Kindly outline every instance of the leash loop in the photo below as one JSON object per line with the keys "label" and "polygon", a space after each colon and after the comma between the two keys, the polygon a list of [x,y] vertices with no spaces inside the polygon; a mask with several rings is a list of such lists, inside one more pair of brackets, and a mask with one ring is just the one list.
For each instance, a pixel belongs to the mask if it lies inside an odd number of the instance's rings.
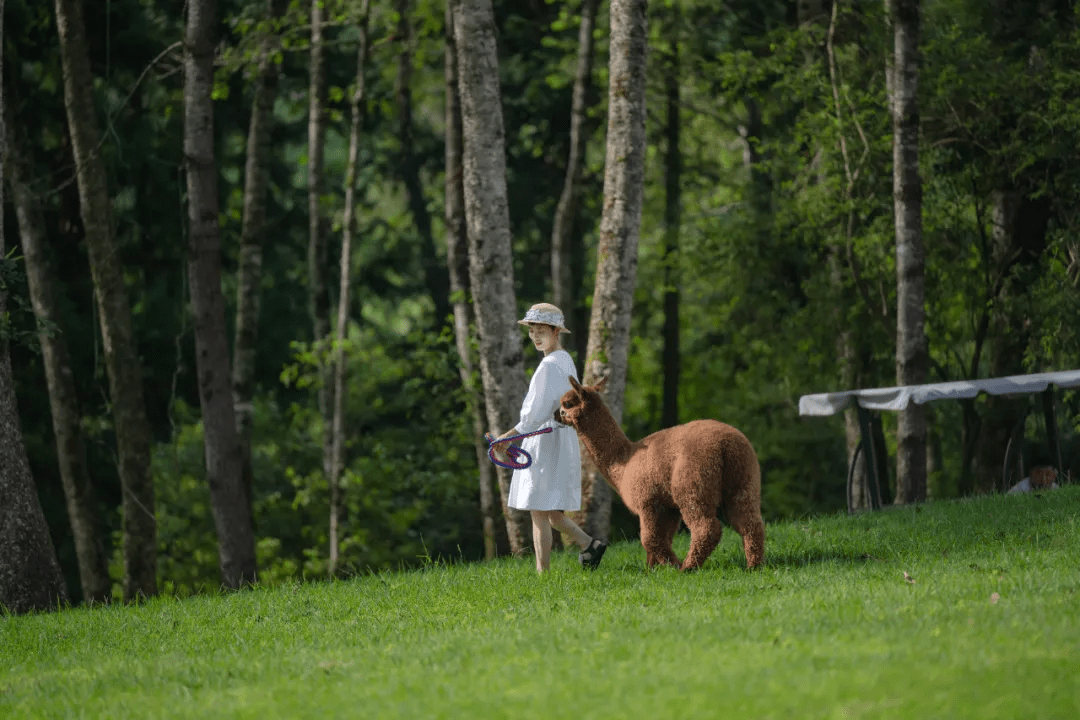
{"label": "leash loop", "polygon": [[488,457],[495,465],[508,469],[515,470],[529,468],[533,461],[531,455],[520,447],[513,444],[513,441],[533,436],[552,432],[555,428],[549,427],[533,432],[509,437],[498,442],[502,443],[507,442],[511,443],[505,450],[510,459],[509,463],[502,462],[494,456],[496,439],[490,433],[486,433],[484,437],[489,444]]}

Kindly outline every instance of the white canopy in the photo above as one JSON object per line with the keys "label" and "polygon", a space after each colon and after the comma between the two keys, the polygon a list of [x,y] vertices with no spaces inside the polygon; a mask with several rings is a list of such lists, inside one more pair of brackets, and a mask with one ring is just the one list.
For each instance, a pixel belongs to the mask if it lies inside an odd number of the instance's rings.
{"label": "white canopy", "polygon": [[966,381],[950,382],[805,395],[800,398],[799,407],[800,416],[825,416],[834,414],[844,409],[852,398],[856,398],[859,406],[871,410],[900,411],[907,407],[909,400],[921,404],[938,399],[967,399],[975,397],[980,391],[993,395],[1023,395],[1043,392],[1051,384],[1059,388],[1080,387],[1080,370],[1072,370]]}

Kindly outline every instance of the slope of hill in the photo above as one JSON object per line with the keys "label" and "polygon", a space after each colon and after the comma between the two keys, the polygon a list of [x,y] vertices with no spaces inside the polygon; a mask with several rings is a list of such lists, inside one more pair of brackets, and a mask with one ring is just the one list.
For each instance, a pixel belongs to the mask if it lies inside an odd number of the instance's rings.
{"label": "slope of hill", "polygon": [[[983,497],[851,517],[833,516],[769,526],[765,568],[746,572],[737,537],[730,531],[703,571],[692,575],[644,569],[644,553],[638,543],[614,543],[598,572],[583,573],[570,553],[556,557],[551,574],[538,578],[527,559],[450,566],[431,564],[426,569],[180,600],[160,598],[136,607],[77,609],[50,615],[0,618],[0,717],[177,718],[413,717],[730,718],[1080,718],[1080,486],[1035,495]],[[689,538],[682,534],[675,549],[685,553]]]}

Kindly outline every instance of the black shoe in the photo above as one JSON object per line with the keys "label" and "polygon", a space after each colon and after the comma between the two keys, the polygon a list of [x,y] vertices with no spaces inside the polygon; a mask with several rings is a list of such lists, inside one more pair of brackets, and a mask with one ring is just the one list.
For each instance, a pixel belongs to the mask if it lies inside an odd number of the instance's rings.
{"label": "black shoe", "polygon": [[583,568],[591,570],[598,567],[605,552],[608,544],[601,540],[593,539],[587,549],[579,553],[579,562]]}

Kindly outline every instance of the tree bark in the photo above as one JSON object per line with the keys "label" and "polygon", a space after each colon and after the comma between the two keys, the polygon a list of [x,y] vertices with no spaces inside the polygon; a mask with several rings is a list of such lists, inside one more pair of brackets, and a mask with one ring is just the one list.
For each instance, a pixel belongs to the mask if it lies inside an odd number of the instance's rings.
{"label": "tree bark", "polygon": [[592,75],[594,48],[593,36],[599,0],[583,0],[578,45],[578,62],[573,91],[570,124],[570,147],[563,189],[555,212],[552,235],[551,260],[552,288],[552,302],[569,317],[577,305],[579,289],[574,282],[573,266],[575,255],[574,241],[581,242],[581,238],[573,234],[573,226],[580,195],[580,178],[585,159],[587,136],[585,126],[587,97]]}
{"label": "tree bark", "polygon": [[[480,365],[489,428],[496,437],[516,425],[526,389],[522,343],[515,304],[505,160],[505,135],[501,104],[493,11],[490,0],[452,0],[454,33],[459,74],[464,149],[462,155],[465,210],[469,248],[470,279],[480,344]],[[518,554],[531,546],[531,528],[527,513],[507,507],[510,473],[501,467],[497,472],[511,553]]]}
{"label": "tree bark", "polygon": [[105,165],[97,149],[101,138],[94,109],[92,81],[81,0],[56,0],[55,6],[63,69],[65,102],[79,188],[80,210],[86,237],[105,355],[123,495],[125,583],[124,599],[156,595],[156,529],[154,488],[150,468],[151,435],[143,396],[142,373],[131,325],[131,313],[121,265],[113,241]]}
{"label": "tree bark", "polygon": [[[607,377],[604,399],[616,422],[621,422],[626,375],[630,324],[643,198],[645,134],[646,26],[646,0],[612,0],[610,8],[609,99],[604,199],[598,250],[598,260],[584,377],[587,385]],[[583,501],[585,532],[594,537],[608,537],[610,531],[611,489],[583,452]]]}
{"label": "tree bark", "polygon": [[[57,609],[67,603],[67,592],[30,471],[19,421],[7,340],[0,335],[0,499],[0,584],[0,608],[18,614],[38,610]],[[0,316],[6,311],[6,295],[0,286]],[[0,258],[3,258],[4,242],[0,233]]]}
{"label": "tree bark", "polygon": [[[838,10],[838,6],[834,1],[829,20],[825,50],[834,102],[834,109],[843,162],[845,186],[844,201],[853,208],[848,212],[844,238],[829,247],[829,268],[832,284],[839,292],[832,309],[832,319],[837,329],[836,349],[840,372],[840,388],[853,389],[859,386],[860,362],[855,346],[855,333],[847,317],[846,309],[850,303],[844,281],[842,268],[845,250],[852,247],[857,217],[853,204],[854,175],[847,152],[842,108],[840,102],[839,77],[834,49]],[[844,412],[847,469],[850,486],[847,490],[847,508],[849,513],[872,507],[868,484],[871,480],[868,471],[874,436],[864,438],[861,452],[859,448],[861,433],[857,410],[852,407]],[[798,21],[800,26],[809,27],[820,26],[828,16],[821,0],[800,0],[798,8]],[[818,182],[825,183],[825,171],[820,165]],[[808,50],[807,63],[813,63],[816,58]],[[815,143],[817,154],[822,152],[821,144]]]}
{"label": "tree bark", "polygon": [[[845,440],[848,475],[851,479],[851,486],[847,501],[848,513],[870,508],[868,464],[870,455],[870,444],[874,438],[865,438],[863,447],[856,458],[861,435],[861,430],[856,409],[852,407],[844,411]],[[833,320],[837,325],[836,349],[840,373],[840,387],[845,390],[858,388],[859,382],[859,364],[854,342],[854,333],[847,323],[844,310],[837,308],[833,313]],[[829,269],[833,287],[844,288],[842,273],[842,250],[839,243],[829,250]],[[844,293],[842,289],[838,301],[840,306],[844,308],[843,297]]]}
{"label": "tree bark", "polygon": [[435,312],[435,326],[441,329],[451,312],[449,294],[449,280],[448,273],[436,256],[432,222],[420,174],[420,168],[413,146],[413,129],[411,83],[413,60],[413,29],[411,19],[411,0],[395,0],[398,17],[395,39],[400,43],[396,78],[397,134],[400,143],[398,169],[406,190],[410,211],[421,241],[421,258],[424,268],[425,281],[432,298]]}
{"label": "tree bark", "polygon": [[492,465],[489,461],[484,440],[484,404],[482,392],[473,381],[474,367],[470,328],[472,321],[468,296],[469,276],[469,250],[465,214],[462,157],[463,150],[460,101],[452,9],[448,2],[445,12],[446,51],[445,62],[446,95],[445,112],[445,210],[447,257],[456,346],[460,359],[460,376],[468,398],[469,411],[473,420],[474,445],[478,466],[480,504],[486,559],[491,560],[497,555],[500,544],[505,545],[505,525],[500,535],[498,522],[500,513],[493,490],[495,479]]}
{"label": "tree bark", "polygon": [[[894,139],[894,196],[897,284],[897,328],[896,369],[898,385],[916,385],[927,382],[928,351],[924,325],[924,256],[922,236],[922,189],[919,166],[917,86],[919,73],[920,0],[894,0],[895,59],[894,94],[892,108]],[[926,500],[926,428],[925,409],[919,404],[912,403],[899,414],[898,433],[896,503],[920,502]]]}
{"label": "tree bark", "polygon": [[[253,476],[251,450],[253,414],[254,379],[256,360],[263,254],[266,226],[266,200],[272,151],[270,133],[273,120],[273,106],[276,98],[279,69],[273,58],[275,38],[269,30],[260,42],[260,55],[248,134],[242,223],[237,276],[237,301],[232,380],[233,401],[241,456],[241,474],[250,514],[253,497]],[[286,9],[285,0],[269,0],[267,12],[271,21],[279,19]]]}
{"label": "tree bark", "polygon": [[323,212],[321,206],[324,182],[324,153],[326,122],[325,109],[326,78],[325,49],[323,38],[323,3],[319,0],[312,0],[311,7],[308,140],[308,202],[309,224],[308,267],[308,300],[313,332],[313,346],[319,359],[318,372],[320,379],[317,392],[318,403],[323,424],[323,469],[325,478],[329,478],[331,472],[332,378],[324,352],[329,333],[330,302],[326,274],[328,259]]}
{"label": "tree bark", "polygon": [[883,0],[886,38],[894,38],[894,51],[885,53],[885,81],[887,103],[891,118],[894,99],[895,75],[895,34],[896,30],[894,22],[894,0]]}
{"label": "tree bark", "polygon": [[[67,601],[66,588],[33,482],[20,427],[7,340],[0,325],[0,499],[0,576],[0,607],[17,614],[60,607]],[[4,180],[9,157],[6,128],[6,109],[3,90],[3,53],[0,51],[0,265],[5,261],[4,212]],[[0,48],[4,47],[4,0],[0,0]],[[6,310],[6,289],[0,280],[0,318],[4,317]]]}
{"label": "tree bark", "polygon": [[340,286],[333,360],[334,376],[334,399],[331,446],[332,450],[330,483],[330,548],[328,570],[330,576],[334,576],[339,558],[340,477],[344,467],[346,374],[346,365],[344,349],[349,321],[351,270],[351,249],[355,226],[355,190],[358,162],[360,137],[366,116],[365,73],[368,49],[368,36],[369,0],[363,0],[358,23],[359,41],[357,60],[356,86],[351,99],[351,126],[345,185],[345,200],[342,243],[340,261]]}
{"label": "tree bark", "polygon": [[37,320],[57,330],[38,334],[48,390],[57,457],[78,564],[83,598],[86,603],[107,603],[111,597],[111,583],[103,539],[103,525],[88,467],[71,360],[64,333],[59,327],[60,317],[48,255],[44,220],[36,199],[29,189],[29,164],[25,145],[9,108],[4,108],[5,135],[12,140],[7,146],[6,175],[12,189],[26,269],[28,287]]}
{"label": "tree bark", "polygon": [[[1045,249],[1051,207],[1046,197],[1030,198],[1012,188],[993,192],[992,203],[991,261],[1001,278],[989,315],[991,330],[986,344],[990,378],[1024,373],[1023,359],[1031,338],[1031,318],[1024,298],[1037,276],[1040,257]],[[1028,409],[1029,400],[997,396],[987,396],[980,421],[977,445],[974,455],[975,489],[982,493],[1008,489],[1002,473],[1006,447]]]}
{"label": "tree bark", "polygon": [[662,360],[663,384],[661,427],[672,427],[679,423],[678,393],[680,380],[679,317],[680,254],[679,249],[681,218],[681,188],[682,162],[680,144],[680,72],[678,27],[678,7],[674,6],[669,10],[673,15],[670,41],[671,47],[664,78],[667,101],[666,148],[665,159],[665,228],[663,252],[664,271],[663,290],[663,307],[664,311]]}
{"label": "tree bark", "polygon": [[214,49],[212,31],[216,22],[215,0],[189,0],[186,30],[184,64],[184,150],[188,191],[189,239],[188,275],[193,308],[199,394],[203,422],[206,467],[219,546],[219,560],[223,583],[231,589],[256,582],[256,567],[251,516],[241,474],[241,457],[232,400],[224,299],[221,289],[221,270],[217,175],[214,149],[212,92]]}

